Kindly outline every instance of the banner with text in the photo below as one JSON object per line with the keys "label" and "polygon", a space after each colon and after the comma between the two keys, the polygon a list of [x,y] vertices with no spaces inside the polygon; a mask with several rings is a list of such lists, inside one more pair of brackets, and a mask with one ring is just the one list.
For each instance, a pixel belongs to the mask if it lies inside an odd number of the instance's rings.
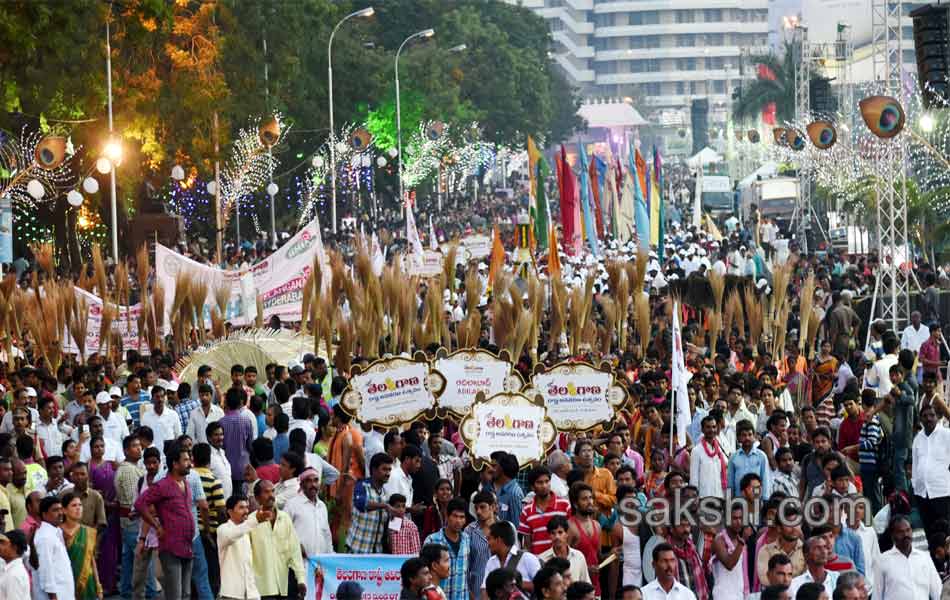
{"label": "banner with text", "polygon": [[256,298],[248,298],[242,291],[241,279],[248,273],[253,277],[254,288],[262,296],[264,320],[276,315],[283,320],[296,321],[301,320],[302,302],[302,289],[309,274],[314,256],[320,245],[319,222],[313,220],[270,256],[246,269],[236,270],[224,270],[199,263],[160,244],[156,245],[156,267],[157,279],[165,289],[165,305],[169,311],[174,299],[176,274],[183,271],[188,272],[193,279],[207,282],[209,286],[208,295],[205,304],[205,323],[210,322],[210,309],[213,305],[215,288],[223,282],[230,286],[231,292],[226,311],[225,319],[237,327],[253,323],[254,312],[249,305],[256,302]]}
{"label": "banner with text", "polygon": [[493,452],[504,451],[514,455],[522,467],[543,459],[546,450],[554,443],[557,433],[554,423],[547,415],[543,400],[540,396],[529,397],[521,393],[504,392],[488,398],[479,392],[470,414],[461,419],[459,431],[461,437],[475,459],[484,463],[489,461]]}
{"label": "banner with text", "polygon": [[535,391],[544,398],[548,413],[560,430],[585,429],[612,418],[614,412],[608,402],[608,391],[612,382],[612,376],[606,373],[592,372],[590,373],[574,373],[567,377],[560,373],[542,373],[534,375],[532,379]]}
{"label": "banner with text", "polygon": [[472,259],[481,259],[487,257],[491,254],[492,244],[492,237],[480,234],[470,236],[460,239],[461,244],[468,252]]}
{"label": "banner with text", "polygon": [[436,359],[435,366],[446,378],[446,388],[439,400],[439,407],[461,415],[468,414],[478,392],[482,392],[488,397],[504,391],[506,378],[511,368],[510,363],[498,359],[490,360],[474,360],[467,355]]}
{"label": "banner with text", "polygon": [[[130,306],[119,306],[119,312],[112,324],[112,330],[121,333],[123,350],[134,349],[139,350],[140,354],[146,355],[150,353],[144,339],[141,340],[142,344],[139,348],[139,335],[138,320],[141,313],[141,303]],[[100,332],[102,320],[103,302],[99,297],[78,287],[74,287],[76,297],[85,301],[88,308],[85,353],[86,357],[100,351]],[[78,354],[78,347],[67,330],[64,334],[63,352]]]}
{"label": "banner with text", "polygon": [[342,407],[361,422],[389,426],[411,422],[433,408],[445,385],[445,378],[438,371],[432,370],[423,353],[417,353],[417,359],[398,357],[376,361],[363,370],[355,367],[348,387],[341,396]]}
{"label": "banner with text", "polygon": [[307,589],[307,600],[335,600],[337,590],[343,582],[353,582],[362,587],[362,600],[398,600],[401,592],[401,566],[410,556],[406,555],[354,554],[328,554],[312,556],[308,559]]}

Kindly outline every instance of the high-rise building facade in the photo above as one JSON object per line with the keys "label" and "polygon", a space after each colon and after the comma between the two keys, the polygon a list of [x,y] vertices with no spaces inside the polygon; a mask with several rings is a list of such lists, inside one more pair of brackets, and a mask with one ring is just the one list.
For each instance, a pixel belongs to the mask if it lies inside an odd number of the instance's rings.
{"label": "high-rise building facade", "polygon": [[689,106],[692,99],[705,98],[709,101],[711,124],[726,122],[732,91],[741,80],[755,76],[748,56],[766,52],[769,32],[768,16],[769,0],[507,0],[534,10],[548,21],[553,37],[552,55],[585,97],[630,97],[649,121],[658,125],[685,126],[689,123]]}

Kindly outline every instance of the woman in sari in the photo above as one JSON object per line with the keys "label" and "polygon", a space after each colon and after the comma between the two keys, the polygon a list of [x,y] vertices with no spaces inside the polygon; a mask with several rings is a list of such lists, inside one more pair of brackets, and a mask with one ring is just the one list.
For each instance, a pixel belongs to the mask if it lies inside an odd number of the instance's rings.
{"label": "woman in sari", "polygon": [[64,508],[64,521],[61,527],[75,582],[75,599],[80,600],[101,600],[103,596],[102,588],[100,584],[95,557],[97,533],[95,529],[82,524],[82,501],[79,495],[69,492],[63,496],[62,501]]}
{"label": "woman in sari", "polygon": [[832,346],[830,340],[823,340],[820,345],[819,355],[814,360],[812,367],[811,377],[812,397],[812,406],[818,406],[823,399],[830,395],[833,389],[837,375],[839,364],[838,360],[831,354]]}
{"label": "woman in sari", "polygon": [[119,559],[121,546],[121,536],[115,486],[115,468],[112,462],[104,460],[105,444],[102,436],[93,436],[90,441],[90,451],[91,457],[89,463],[90,480],[93,487],[102,495],[107,515],[107,526],[100,544],[97,562],[103,588],[109,596],[116,589]]}

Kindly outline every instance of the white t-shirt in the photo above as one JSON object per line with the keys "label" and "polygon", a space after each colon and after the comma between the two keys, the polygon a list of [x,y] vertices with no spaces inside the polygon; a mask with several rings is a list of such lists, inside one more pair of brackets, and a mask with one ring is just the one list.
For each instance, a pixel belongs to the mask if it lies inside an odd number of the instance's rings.
{"label": "white t-shirt", "polygon": [[[535,555],[524,551],[520,551],[520,558],[515,568],[521,576],[523,581],[531,581],[541,567],[540,561]],[[485,589],[485,580],[488,574],[495,570],[503,567],[496,555],[492,555],[487,562],[485,568],[485,576],[482,581],[480,589]],[[507,558],[506,564],[510,563],[513,557],[514,549],[512,549]]]}

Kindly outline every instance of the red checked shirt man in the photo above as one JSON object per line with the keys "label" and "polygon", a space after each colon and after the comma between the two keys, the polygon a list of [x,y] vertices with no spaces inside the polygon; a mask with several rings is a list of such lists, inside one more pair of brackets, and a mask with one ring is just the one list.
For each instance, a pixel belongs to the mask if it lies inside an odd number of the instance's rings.
{"label": "red checked shirt man", "polygon": [[551,492],[551,473],[545,466],[538,466],[529,471],[527,478],[528,483],[534,495],[531,499],[527,501],[520,515],[518,530],[524,540],[524,546],[533,554],[538,555],[552,547],[552,543],[547,528],[548,522],[555,516],[567,517],[570,506],[568,500],[559,497]]}

